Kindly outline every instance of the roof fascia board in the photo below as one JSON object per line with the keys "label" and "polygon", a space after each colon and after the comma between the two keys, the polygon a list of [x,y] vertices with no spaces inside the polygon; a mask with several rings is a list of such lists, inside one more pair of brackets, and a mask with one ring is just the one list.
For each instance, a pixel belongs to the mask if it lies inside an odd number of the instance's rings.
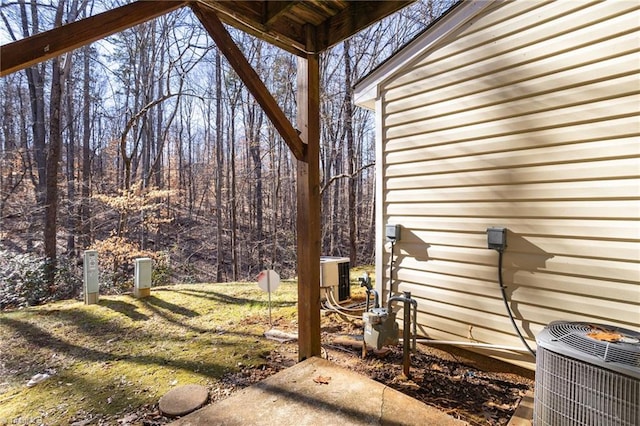
{"label": "roof fascia board", "polygon": [[397,73],[403,67],[418,59],[420,55],[447,36],[467,23],[493,2],[489,0],[468,0],[452,6],[454,9],[439,20],[430,28],[410,42],[403,48],[392,56],[377,69],[372,72],[356,84],[354,92],[354,104],[371,110],[375,109],[375,100],[380,97],[380,87]]}

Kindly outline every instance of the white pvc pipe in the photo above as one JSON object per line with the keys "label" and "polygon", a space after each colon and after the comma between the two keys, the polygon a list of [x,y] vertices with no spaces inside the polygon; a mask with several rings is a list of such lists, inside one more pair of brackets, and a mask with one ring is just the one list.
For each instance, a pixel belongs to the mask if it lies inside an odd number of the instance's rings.
{"label": "white pvc pipe", "polygon": [[347,317],[353,318],[356,319],[360,319],[363,318],[343,311],[339,308],[333,305],[330,299],[334,299],[330,291],[326,290],[325,289],[326,302],[330,311],[336,312]]}
{"label": "white pvc pipe", "polygon": [[[417,342],[429,345],[445,345],[483,348],[490,349],[503,350],[517,352],[530,352],[525,348],[515,347],[509,346],[499,345],[484,343],[475,342],[457,341],[435,340],[427,339],[417,339]],[[402,339],[399,340],[402,342]]]}
{"label": "white pvc pipe", "polygon": [[350,311],[362,313],[363,309],[361,308],[350,308],[343,306],[337,301],[336,302],[335,298],[333,294],[333,291],[325,289],[325,294],[327,298],[327,299],[331,299],[329,303],[332,307],[337,309],[341,311]]}

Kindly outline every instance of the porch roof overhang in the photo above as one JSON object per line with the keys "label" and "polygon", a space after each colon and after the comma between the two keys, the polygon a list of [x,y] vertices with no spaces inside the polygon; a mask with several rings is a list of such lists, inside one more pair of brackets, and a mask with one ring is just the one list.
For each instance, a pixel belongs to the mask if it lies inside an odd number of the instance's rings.
{"label": "porch roof overhang", "polygon": [[[287,1],[247,0],[236,1],[216,0],[199,0],[203,5],[214,10],[223,22],[263,39],[295,55],[302,56],[311,53],[319,53],[355,34],[361,30],[411,3],[416,0],[364,0],[356,1],[334,0],[305,0]],[[305,26],[311,26],[315,35],[313,48],[307,47]]]}
{"label": "porch roof overhang", "polygon": [[[172,0],[158,1],[141,0],[77,21],[1,46],[0,77],[59,55],[128,28],[188,5],[212,10],[221,21],[255,36],[298,56],[322,52],[416,0],[362,0],[358,1],[336,0],[304,0],[282,1],[260,0]],[[314,43],[310,48],[307,37],[310,31],[313,35]]]}

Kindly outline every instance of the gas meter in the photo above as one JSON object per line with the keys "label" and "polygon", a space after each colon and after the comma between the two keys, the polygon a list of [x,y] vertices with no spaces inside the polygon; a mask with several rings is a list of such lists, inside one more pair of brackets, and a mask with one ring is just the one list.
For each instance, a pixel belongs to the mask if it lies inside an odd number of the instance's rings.
{"label": "gas meter", "polygon": [[385,308],[373,308],[372,310],[363,313],[364,331],[364,339],[366,344],[379,350],[384,346],[389,345],[396,345],[399,341],[399,328],[396,322],[396,313],[390,312]]}

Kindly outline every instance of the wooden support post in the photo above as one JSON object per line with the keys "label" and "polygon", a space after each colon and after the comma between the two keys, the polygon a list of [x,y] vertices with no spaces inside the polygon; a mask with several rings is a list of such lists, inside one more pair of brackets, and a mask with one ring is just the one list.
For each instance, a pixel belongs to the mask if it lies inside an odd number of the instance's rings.
{"label": "wooden support post", "polygon": [[[307,145],[305,161],[297,160],[297,225],[298,307],[299,361],[321,354],[320,335],[320,213],[321,208],[320,195],[319,160],[320,129],[319,84],[319,56],[310,54],[305,58],[299,58],[297,66],[297,125],[302,141]],[[308,40],[313,41],[313,35],[309,29]]]}
{"label": "wooden support post", "polygon": [[[230,36],[215,13],[195,2],[191,7],[229,62],[258,101],[297,159],[297,215],[298,295],[299,357],[302,360],[321,354],[320,337],[320,209],[319,148],[320,139],[319,74],[319,58],[317,54],[310,54],[298,59],[297,102],[297,131],[293,127]],[[315,31],[312,26],[306,26],[308,52],[314,52]]]}

